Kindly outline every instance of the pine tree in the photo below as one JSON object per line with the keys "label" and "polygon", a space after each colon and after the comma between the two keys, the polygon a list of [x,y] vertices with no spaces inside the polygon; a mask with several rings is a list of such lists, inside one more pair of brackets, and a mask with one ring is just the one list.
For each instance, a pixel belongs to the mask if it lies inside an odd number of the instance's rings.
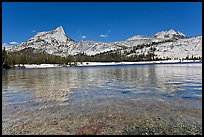
{"label": "pine tree", "polygon": [[8,65],[8,57],[7,53],[5,49],[5,46],[4,49],[2,51],[2,69],[7,69],[11,67]]}

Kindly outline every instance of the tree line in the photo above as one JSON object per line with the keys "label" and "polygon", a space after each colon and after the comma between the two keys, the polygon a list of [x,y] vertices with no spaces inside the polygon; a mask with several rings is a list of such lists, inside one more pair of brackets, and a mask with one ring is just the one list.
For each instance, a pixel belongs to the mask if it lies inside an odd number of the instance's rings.
{"label": "tree line", "polygon": [[77,62],[118,62],[125,61],[129,62],[130,61],[143,61],[158,60],[158,58],[154,58],[154,54],[150,53],[147,55],[143,55],[145,54],[130,56],[128,58],[127,54],[121,53],[121,51],[120,50],[114,51],[110,51],[90,56],[83,53],[82,54],[74,55],[68,55],[67,57],[63,57],[54,55],[51,55],[45,52],[35,52],[33,48],[30,48],[24,49],[20,51],[10,52],[6,52],[5,47],[2,51],[2,68],[8,68],[15,67],[15,65],[20,64],[53,64],[70,65]]}
{"label": "tree line", "polygon": [[[113,50],[90,56],[83,53],[82,54],[74,55],[69,55],[65,57],[58,56],[54,55],[51,55],[45,52],[35,52],[33,48],[29,48],[21,50],[22,51],[8,52],[5,49],[5,47],[2,51],[2,69],[14,68],[16,66],[14,65],[23,64],[51,64],[72,65],[77,65],[77,62],[124,62],[122,61],[128,62],[149,61],[154,61],[172,59],[167,57],[165,58],[160,58],[155,55],[154,52],[157,49],[151,46],[147,54],[135,54],[130,56],[126,56],[132,53],[136,53],[136,49],[134,47],[133,49],[129,51],[124,51],[122,54],[121,50]],[[183,59],[203,59],[200,57],[196,57],[190,56],[192,57],[187,56],[187,57]]]}

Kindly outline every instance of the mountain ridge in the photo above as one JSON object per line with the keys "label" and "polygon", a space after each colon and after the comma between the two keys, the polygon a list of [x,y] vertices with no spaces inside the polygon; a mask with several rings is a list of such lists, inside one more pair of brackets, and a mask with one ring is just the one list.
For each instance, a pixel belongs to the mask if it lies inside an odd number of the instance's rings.
{"label": "mountain ridge", "polygon": [[[55,29],[50,31],[44,32],[39,32],[27,41],[13,47],[7,47],[6,50],[10,52],[19,51],[30,47],[35,49],[36,52],[45,52],[49,54],[61,56],[77,55],[82,53],[88,55],[94,55],[106,52],[119,50],[123,53],[126,52],[130,52],[134,48],[138,50],[132,55],[139,54],[149,54],[146,52],[150,50],[149,46],[154,46],[156,49],[155,54],[161,57],[166,57],[179,58],[175,53],[181,54],[174,50],[178,50],[183,53],[182,57],[189,55],[198,56],[202,56],[202,45],[202,36],[193,37],[188,39],[182,32],[178,32],[172,29],[166,31],[162,31],[158,32],[151,37],[147,36],[138,35],[128,38],[127,40],[114,42],[106,42],[88,41],[84,41],[78,42],[72,39],[66,35],[62,26],[60,26]],[[137,47],[142,46],[140,45],[144,45],[142,49],[138,49]],[[197,45],[196,45],[191,41],[197,41]],[[180,47],[177,49],[179,43]],[[193,47],[194,45],[195,49]]]}

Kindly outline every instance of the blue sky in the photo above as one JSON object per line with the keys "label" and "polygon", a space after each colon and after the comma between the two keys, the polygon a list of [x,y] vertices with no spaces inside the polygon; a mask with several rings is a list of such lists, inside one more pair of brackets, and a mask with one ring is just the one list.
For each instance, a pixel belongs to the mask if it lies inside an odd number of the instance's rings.
{"label": "blue sky", "polygon": [[160,31],[172,29],[182,32],[187,36],[202,35],[202,2],[128,2],[58,2],[2,2],[2,43],[10,44],[20,43],[26,41],[32,37],[38,32],[52,30],[59,26],[63,26],[66,35],[71,38],[78,41],[84,39],[84,40],[105,41],[109,42],[114,41],[120,41],[128,39],[130,37],[137,35],[142,35],[151,36]]}

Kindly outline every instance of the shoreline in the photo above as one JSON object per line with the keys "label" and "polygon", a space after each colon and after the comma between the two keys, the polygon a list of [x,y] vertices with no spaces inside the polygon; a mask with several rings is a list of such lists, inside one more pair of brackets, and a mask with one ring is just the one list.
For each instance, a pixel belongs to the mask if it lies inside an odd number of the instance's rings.
{"label": "shoreline", "polygon": [[[149,65],[153,64],[151,65],[158,64],[187,64],[198,63],[202,63],[202,61],[198,60],[182,60],[184,61],[176,60],[165,60],[161,61],[149,61],[133,62],[77,62],[77,65],[73,67],[78,67],[93,66],[108,66],[125,65]],[[54,68],[67,67],[71,67],[73,66],[68,65],[52,64],[38,64],[40,65],[34,64],[22,64],[18,65],[15,65],[16,68]]]}
{"label": "shoreline", "polygon": [[86,62],[82,64],[79,63],[77,66],[108,66],[123,65],[149,65],[153,64],[151,65],[156,64],[182,64],[197,63],[203,63],[199,60],[194,60],[196,61],[190,60],[186,60],[182,61],[176,60],[167,60],[163,61],[149,61],[133,62],[104,62],[106,63],[102,62]]}

